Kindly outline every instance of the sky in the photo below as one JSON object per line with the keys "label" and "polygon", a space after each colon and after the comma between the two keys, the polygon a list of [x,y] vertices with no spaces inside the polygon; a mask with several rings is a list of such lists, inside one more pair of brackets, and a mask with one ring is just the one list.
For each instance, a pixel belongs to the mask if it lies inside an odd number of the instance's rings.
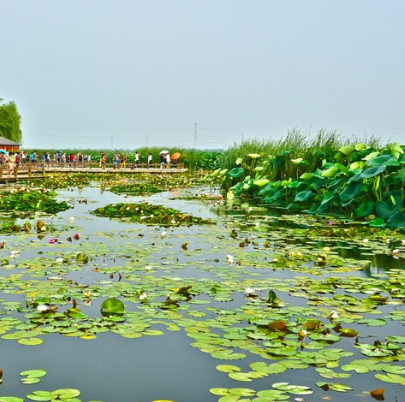
{"label": "sky", "polygon": [[23,148],[84,148],[135,149],[142,146],[176,146],[209,149],[225,148],[246,139],[277,139],[285,137],[290,130],[296,129],[313,138],[319,130],[335,131],[346,138],[364,139],[375,136],[386,142],[405,142],[405,0],[397,0],[93,0],[0,0],[0,97],[5,102],[15,101],[22,119]]}

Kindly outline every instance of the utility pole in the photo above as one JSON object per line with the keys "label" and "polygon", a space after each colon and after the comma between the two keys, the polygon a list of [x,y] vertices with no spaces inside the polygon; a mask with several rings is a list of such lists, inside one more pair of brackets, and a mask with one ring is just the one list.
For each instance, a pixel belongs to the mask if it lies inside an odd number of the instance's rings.
{"label": "utility pole", "polygon": [[193,147],[196,148],[197,148],[197,123],[195,123],[194,132],[194,142]]}

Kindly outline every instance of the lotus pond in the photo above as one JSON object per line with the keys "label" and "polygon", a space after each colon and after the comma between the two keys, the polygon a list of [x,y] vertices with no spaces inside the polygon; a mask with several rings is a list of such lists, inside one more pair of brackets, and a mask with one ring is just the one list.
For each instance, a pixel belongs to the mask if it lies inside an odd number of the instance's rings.
{"label": "lotus pond", "polygon": [[2,381],[0,388],[0,402],[42,401],[89,402],[149,402],[153,401],[198,402],[343,401],[404,400],[405,370],[405,269],[405,236],[401,231],[373,228],[356,221],[306,215],[281,215],[258,205],[223,199],[218,189],[205,186],[191,177],[173,177],[163,191],[156,192],[157,185],[147,186],[148,176],[136,180],[145,182],[137,196],[135,179],[123,179],[116,175],[101,178],[96,183],[92,177],[68,178],[56,176],[42,184],[57,190],[45,192],[40,183],[3,188],[2,202],[29,194],[29,208],[5,208],[2,214],[0,294],[0,333]]}

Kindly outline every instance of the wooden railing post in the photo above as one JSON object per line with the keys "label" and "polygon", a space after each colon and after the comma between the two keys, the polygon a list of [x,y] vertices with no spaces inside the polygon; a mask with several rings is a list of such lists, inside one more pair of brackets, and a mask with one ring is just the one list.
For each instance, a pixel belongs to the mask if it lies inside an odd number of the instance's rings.
{"label": "wooden railing post", "polygon": [[28,176],[31,177],[32,175],[32,166],[31,162],[28,166]]}

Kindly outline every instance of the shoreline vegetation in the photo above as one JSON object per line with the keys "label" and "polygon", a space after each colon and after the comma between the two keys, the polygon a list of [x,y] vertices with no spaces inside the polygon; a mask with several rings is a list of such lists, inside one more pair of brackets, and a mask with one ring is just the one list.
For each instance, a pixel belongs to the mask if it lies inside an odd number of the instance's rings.
{"label": "shoreline vegetation", "polygon": [[[191,170],[213,171],[206,178],[213,183],[220,185],[223,195],[229,199],[238,198],[257,199],[267,207],[280,209],[292,213],[333,214],[342,217],[366,221],[370,227],[396,229],[405,227],[405,203],[404,199],[405,179],[405,146],[398,143],[381,144],[381,140],[373,136],[363,140],[353,139],[346,139],[334,131],[321,130],[312,138],[298,130],[292,130],[282,139],[248,140],[237,143],[223,151],[208,151],[193,149],[167,148],[170,153],[180,152],[181,156],[179,161]],[[160,147],[145,147],[132,152],[123,151],[127,156],[128,164],[132,163],[136,151],[141,155],[140,163],[151,153],[155,162],[159,159]],[[95,161],[99,155],[99,150],[85,150]],[[116,151],[105,151],[109,161]]]}

